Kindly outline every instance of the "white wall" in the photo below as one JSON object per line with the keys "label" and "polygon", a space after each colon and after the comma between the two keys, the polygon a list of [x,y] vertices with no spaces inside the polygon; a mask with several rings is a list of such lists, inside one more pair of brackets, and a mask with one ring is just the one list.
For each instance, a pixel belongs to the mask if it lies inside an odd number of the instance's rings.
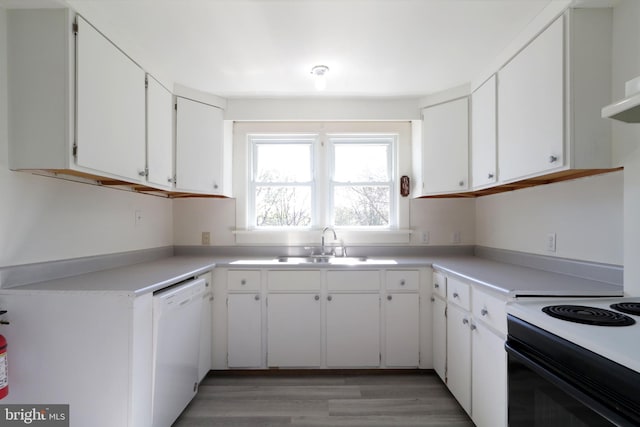
{"label": "white wall", "polygon": [[[173,241],[172,218],[172,201],[165,199],[34,175],[23,172],[12,172],[8,168],[7,94],[6,67],[6,12],[0,7],[0,267],[5,266],[135,250],[171,245]],[[143,219],[139,226],[135,227],[134,218],[136,210],[142,211]]]}
{"label": "white wall", "polygon": [[[626,294],[640,297],[640,124],[629,124],[613,121],[614,162],[624,166],[624,284]],[[621,0],[614,9],[613,20],[614,35],[613,40],[612,101],[624,98],[624,86],[625,82],[640,75],[640,2],[636,0]]]}
{"label": "white wall", "polygon": [[[467,245],[474,245],[475,237],[474,219],[475,215],[475,204],[473,199],[413,199],[410,204],[410,228],[414,231],[411,237],[411,245],[422,245],[422,231],[429,231],[429,245],[452,245],[454,232],[460,232],[460,244]],[[206,231],[211,232],[211,244],[215,246],[236,245],[234,231],[236,224],[235,199],[179,199],[174,201],[174,241],[176,245],[201,245],[201,232]],[[350,241],[346,238],[345,242],[348,246]]]}
{"label": "white wall", "polygon": [[[614,264],[619,265],[623,264],[623,172],[612,173],[482,197],[476,200],[476,245],[567,258]],[[556,233],[556,252],[550,252],[546,250],[547,237],[549,233]]]}

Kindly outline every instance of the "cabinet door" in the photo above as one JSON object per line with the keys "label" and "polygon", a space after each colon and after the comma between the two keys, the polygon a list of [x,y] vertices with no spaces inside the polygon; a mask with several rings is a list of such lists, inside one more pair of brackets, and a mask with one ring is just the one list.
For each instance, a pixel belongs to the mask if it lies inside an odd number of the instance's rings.
{"label": "cabinet door", "polygon": [[77,165],[118,176],[134,182],[141,181],[145,167],[145,72],[82,18],[77,16],[78,29],[76,58],[77,118]]}
{"label": "cabinet door", "polygon": [[173,95],[152,77],[148,74],[147,101],[147,148],[148,182],[156,186],[168,188],[173,187]]}
{"label": "cabinet door", "polygon": [[227,332],[228,336],[228,366],[240,368],[254,368],[262,366],[262,332],[261,328],[262,308],[262,302],[259,294],[228,294]]}
{"label": "cabinet door", "polygon": [[498,75],[498,115],[499,167],[501,180],[506,181],[534,175],[563,166],[564,88],[563,47],[563,23],[562,18],[555,22],[503,68]]}
{"label": "cabinet door", "polygon": [[379,294],[330,294],[327,298],[326,354],[328,367],[377,367],[380,363],[380,305]]}
{"label": "cabinet door", "polygon": [[504,347],[504,339],[490,330],[483,323],[476,323],[472,335],[472,345],[473,351],[472,360],[472,390],[473,402],[472,419],[477,427],[503,427],[507,425],[507,357]]}
{"label": "cabinet door", "polygon": [[268,295],[267,310],[268,346],[267,359],[269,367],[320,367],[321,359],[321,306],[319,294],[272,294]]}
{"label": "cabinet door", "polygon": [[447,309],[447,384],[451,392],[466,412],[470,415],[471,407],[471,343],[470,316],[468,312],[450,303]]}
{"label": "cabinet door", "polygon": [[385,353],[386,365],[392,367],[417,367],[419,363],[419,298],[417,293],[407,293],[405,294],[390,294],[386,296],[385,303]]}
{"label": "cabinet door", "polygon": [[446,301],[437,297],[433,297],[432,323],[433,333],[433,367],[435,371],[444,382],[446,382],[447,344]]}
{"label": "cabinet door", "polygon": [[464,98],[423,109],[423,186],[425,194],[465,191],[468,187],[468,99]]}
{"label": "cabinet door", "polygon": [[199,357],[198,380],[201,381],[212,368],[212,351],[213,329],[213,296],[212,273],[210,272],[202,276],[206,281],[206,291],[203,296],[202,308],[201,329],[200,350]]}
{"label": "cabinet door", "polygon": [[221,176],[222,172],[223,120],[222,109],[188,99],[177,97],[176,137],[176,188],[180,190],[216,194],[222,191]]}
{"label": "cabinet door", "polygon": [[495,183],[497,179],[496,168],[496,159],[497,155],[496,140],[497,127],[496,116],[496,78],[493,76],[488,80],[473,93],[471,100],[471,154],[472,186],[475,188]]}

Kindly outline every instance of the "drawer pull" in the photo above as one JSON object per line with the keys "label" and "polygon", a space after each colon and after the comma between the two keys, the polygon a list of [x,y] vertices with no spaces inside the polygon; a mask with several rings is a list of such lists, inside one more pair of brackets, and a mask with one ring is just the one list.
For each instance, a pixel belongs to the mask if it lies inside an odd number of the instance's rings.
{"label": "drawer pull", "polygon": [[315,301],[317,301],[321,298],[320,297],[319,295],[315,295],[314,298]]}
{"label": "drawer pull", "polygon": [[475,324],[471,323],[470,326],[470,328],[472,331],[477,329],[477,326]]}
{"label": "drawer pull", "polygon": [[387,298],[387,300],[391,301],[392,300],[392,296],[390,295],[388,295]]}
{"label": "drawer pull", "polygon": [[440,286],[438,283],[435,283],[434,286],[437,290]]}
{"label": "drawer pull", "polygon": [[482,308],[480,312],[482,316],[486,316],[488,314],[488,310],[486,308]]}
{"label": "drawer pull", "polygon": [[403,286],[405,285],[405,281],[403,278],[400,282],[400,285]]}
{"label": "drawer pull", "polygon": [[254,299],[257,301],[260,300],[260,295],[255,295]]}
{"label": "drawer pull", "polygon": [[453,294],[453,298],[459,298],[459,294],[455,292]]}
{"label": "drawer pull", "polygon": [[328,297],[327,295],[327,300],[330,301],[332,301],[332,297],[330,294]]}
{"label": "drawer pull", "polygon": [[242,279],[240,283],[242,284],[240,285],[246,285],[246,280],[244,279]]}
{"label": "drawer pull", "polygon": [[465,325],[469,323],[469,320],[466,318],[465,317],[462,321],[463,324]]}

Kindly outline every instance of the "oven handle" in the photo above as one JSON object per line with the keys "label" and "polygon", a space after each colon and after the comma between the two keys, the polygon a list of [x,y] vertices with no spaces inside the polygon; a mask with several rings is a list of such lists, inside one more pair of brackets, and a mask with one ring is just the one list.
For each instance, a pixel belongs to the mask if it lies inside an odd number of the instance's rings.
{"label": "oven handle", "polygon": [[[638,425],[630,421],[612,408],[616,407],[616,401],[606,401],[605,404],[600,401],[593,398],[580,388],[580,384],[572,382],[550,364],[546,362],[541,358],[524,349],[520,350],[517,342],[508,340],[505,344],[505,349],[510,357],[512,357],[520,363],[551,383],[567,394],[588,407],[617,426],[626,427],[632,427]],[[592,391],[597,394],[597,389]],[[588,385],[584,385],[588,390]]]}

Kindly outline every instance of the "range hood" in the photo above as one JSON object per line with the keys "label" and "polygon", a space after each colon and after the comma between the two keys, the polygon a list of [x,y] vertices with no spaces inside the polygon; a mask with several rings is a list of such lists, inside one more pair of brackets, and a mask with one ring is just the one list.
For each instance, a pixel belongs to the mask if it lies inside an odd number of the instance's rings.
{"label": "range hood", "polygon": [[609,118],[629,123],[640,123],[640,76],[627,82],[625,86],[625,98],[607,106],[602,109],[602,118]]}

